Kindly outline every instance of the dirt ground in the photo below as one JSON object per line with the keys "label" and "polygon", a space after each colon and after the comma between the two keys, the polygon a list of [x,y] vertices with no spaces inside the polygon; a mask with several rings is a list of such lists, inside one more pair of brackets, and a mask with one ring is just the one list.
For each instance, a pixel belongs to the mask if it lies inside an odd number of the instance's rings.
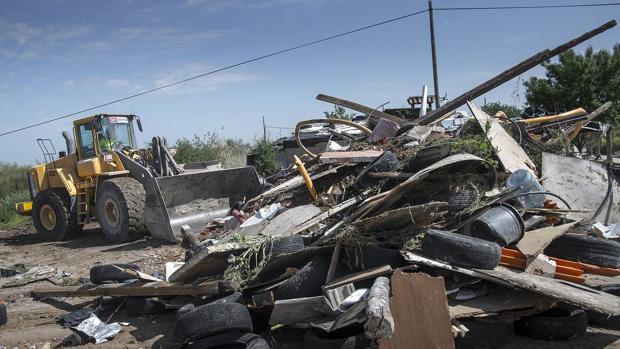
{"label": "dirt ground", "polygon": [[[127,262],[136,263],[147,273],[164,272],[164,262],[182,260],[184,251],[180,246],[163,244],[160,240],[149,238],[129,243],[113,245],[103,239],[100,230],[95,226],[85,229],[84,234],[74,239],[60,242],[42,242],[37,239],[32,228],[27,226],[22,228],[0,231],[0,267],[9,267],[21,262],[30,268],[39,265],[48,265],[65,272],[69,282],[76,280],[80,277],[88,277],[90,267],[97,263]],[[63,338],[71,334],[70,330],[63,327],[56,322],[58,317],[93,303],[94,298],[61,298],[41,301],[32,299],[29,292],[35,288],[53,286],[49,281],[40,281],[25,286],[0,289],[0,300],[7,304],[8,314],[8,323],[0,328],[0,348],[28,348],[32,346],[40,349],[48,341],[53,348],[59,346]],[[87,344],[79,348],[173,348],[171,336],[176,315],[173,311],[162,315],[138,317],[127,316],[122,309],[115,312],[116,307],[112,306],[99,317],[104,320],[130,323],[116,337],[101,345]],[[568,341],[549,342],[514,336],[502,348],[529,348],[538,347],[551,349],[586,348],[620,348],[620,332],[597,328],[589,328],[587,335]]]}
{"label": "dirt ground", "polygon": [[[69,274],[67,282],[71,282],[81,277],[88,277],[90,267],[97,263],[128,262],[138,264],[146,273],[163,272],[165,262],[183,259],[184,251],[180,246],[163,244],[161,240],[150,238],[123,244],[112,244],[104,240],[100,231],[96,225],[84,230],[83,235],[68,241],[54,242],[42,242],[38,240],[32,227],[25,227],[8,231],[0,231],[0,267],[9,267],[21,262],[30,268],[39,265],[47,265]],[[94,298],[58,298],[53,300],[39,301],[31,299],[30,291],[38,287],[49,287],[54,285],[48,281],[41,281],[24,286],[0,289],[0,299],[7,304],[8,323],[0,328],[0,346],[25,348],[34,345],[39,349],[48,341],[53,347],[61,343],[63,338],[71,334],[70,330],[63,327],[56,322],[56,318],[72,311],[93,303]],[[124,326],[122,332],[109,342],[100,345],[90,344],[81,347],[88,348],[171,348],[170,336],[175,320],[174,312],[151,317],[132,317],[125,315],[122,309],[112,315],[112,308],[99,317],[106,321],[111,314],[110,322],[128,322],[129,326]]]}

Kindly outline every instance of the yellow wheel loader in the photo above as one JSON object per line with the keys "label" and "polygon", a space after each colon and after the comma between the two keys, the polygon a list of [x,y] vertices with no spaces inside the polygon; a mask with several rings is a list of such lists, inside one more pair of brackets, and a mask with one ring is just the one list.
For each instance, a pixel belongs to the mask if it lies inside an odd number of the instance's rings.
{"label": "yellow wheel loader", "polygon": [[142,132],[142,126],[138,116],[99,114],[74,121],[73,136],[63,130],[67,150],[57,153],[50,139],[37,139],[46,162],[28,170],[28,177],[31,201],[16,204],[17,213],[31,216],[38,235],[45,240],[60,240],[79,234],[84,224],[94,221],[98,222],[105,237],[112,242],[130,241],[147,233],[172,242],[182,240],[181,225],[187,224],[195,231],[199,231],[212,219],[227,215],[231,205],[259,194],[263,185],[254,168],[250,166],[228,169],[208,170],[186,170],[175,162],[163,137],[153,137],[150,149],[137,149],[134,125]]}

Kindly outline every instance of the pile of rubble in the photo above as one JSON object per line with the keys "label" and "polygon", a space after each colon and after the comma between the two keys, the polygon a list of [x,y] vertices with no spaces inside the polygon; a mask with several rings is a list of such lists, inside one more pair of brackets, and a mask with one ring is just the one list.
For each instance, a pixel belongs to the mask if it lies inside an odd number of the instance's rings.
{"label": "pile of rubble", "polygon": [[[37,297],[104,296],[122,297],[127,312],[138,315],[177,310],[174,340],[181,348],[208,348],[233,344],[247,348],[294,347],[381,348],[478,346],[478,338],[488,337],[487,346],[497,346],[505,333],[488,329],[494,324],[509,324],[510,332],[541,339],[566,339],[585,333],[588,323],[617,328],[620,311],[617,282],[620,271],[620,223],[620,209],[612,198],[620,194],[615,178],[618,169],[612,160],[611,129],[604,125],[595,128],[588,124],[610,107],[610,102],[589,113],[580,109],[557,115],[528,115],[510,120],[501,113],[491,116],[469,101],[467,110],[435,110],[413,122],[351,102],[319,94],[319,98],[365,113],[354,121],[326,119],[302,121],[296,126],[295,145],[282,150],[280,163],[287,166],[266,180],[270,187],[259,196],[232,203],[228,217],[216,219],[200,229],[184,226],[182,231],[187,249],[185,261],[166,262],[164,281],[141,272],[133,265],[98,265],[91,270],[91,286],[38,289],[32,292]],[[119,324],[104,324],[89,311],[71,317],[65,321],[79,332],[102,342],[121,329]],[[585,132],[591,132],[595,138],[607,134],[605,162],[579,158],[592,156],[575,148],[572,142]],[[303,144],[310,134],[328,135],[326,143]]]}

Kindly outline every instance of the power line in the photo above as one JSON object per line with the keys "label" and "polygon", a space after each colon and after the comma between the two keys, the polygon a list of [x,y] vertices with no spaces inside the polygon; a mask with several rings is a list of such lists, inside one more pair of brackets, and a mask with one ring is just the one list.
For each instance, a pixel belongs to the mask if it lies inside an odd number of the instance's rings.
{"label": "power line", "polygon": [[330,36],[306,43],[270,53],[254,58],[230,65],[168,84],[114,100],[95,106],[86,108],[72,113],[60,116],[44,121],[1,133],[0,137],[27,129],[56,121],[65,118],[89,111],[121,102],[177,85],[206,76],[261,60],[278,55],[331,40],[390,23],[398,21],[424,13],[428,11],[427,9],[407,14],[362,27],[338,34]]}
{"label": "power line", "polygon": [[614,3],[599,3],[577,4],[551,5],[542,5],[520,6],[499,6],[477,7],[434,7],[433,10],[440,11],[448,11],[471,10],[494,10],[517,9],[539,9],[562,8],[569,8],[592,7],[619,6],[620,2],[616,2]]}

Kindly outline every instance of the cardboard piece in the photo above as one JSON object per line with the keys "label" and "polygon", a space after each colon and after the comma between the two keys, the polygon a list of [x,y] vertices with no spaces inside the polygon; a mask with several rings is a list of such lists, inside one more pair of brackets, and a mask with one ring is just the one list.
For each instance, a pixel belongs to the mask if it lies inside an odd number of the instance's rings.
{"label": "cardboard piece", "polygon": [[522,239],[516,245],[517,249],[527,257],[527,262],[528,264],[539,254],[556,238],[568,231],[578,223],[576,222],[571,222],[564,225],[547,227],[534,230],[525,233]]}
{"label": "cardboard piece", "polygon": [[391,309],[395,327],[394,335],[390,339],[383,338],[379,340],[379,349],[420,348],[454,348],[454,341],[451,328],[452,328],[443,279],[439,277],[431,277],[423,273],[407,274],[398,269],[391,277],[392,296],[390,302]]}

